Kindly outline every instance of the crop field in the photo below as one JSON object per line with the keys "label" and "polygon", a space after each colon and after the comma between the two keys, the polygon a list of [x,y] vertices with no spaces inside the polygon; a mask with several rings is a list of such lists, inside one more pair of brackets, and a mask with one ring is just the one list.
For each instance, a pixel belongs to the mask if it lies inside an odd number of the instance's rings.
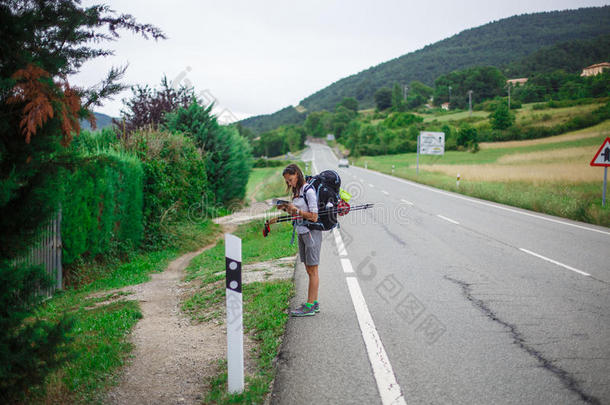
{"label": "crop field", "polygon": [[[479,153],[448,151],[442,156],[420,156],[419,174],[416,173],[416,153],[376,156],[364,156],[353,160],[360,168],[366,164],[368,168],[390,174],[394,164],[394,175],[438,187],[502,203],[600,225],[610,226],[610,207],[601,207],[603,175],[603,168],[589,166],[590,162],[606,137],[610,136],[610,119],[596,126],[542,139],[481,144]],[[460,187],[455,186],[458,173],[461,177]]]}

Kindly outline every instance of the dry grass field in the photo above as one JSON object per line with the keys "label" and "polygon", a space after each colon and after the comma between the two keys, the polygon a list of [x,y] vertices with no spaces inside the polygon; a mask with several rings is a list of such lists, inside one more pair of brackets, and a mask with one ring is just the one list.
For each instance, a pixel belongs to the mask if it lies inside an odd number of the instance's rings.
{"label": "dry grass field", "polygon": [[[376,156],[365,156],[355,159],[355,165],[362,166],[367,163],[369,168],[437,187],[519,207],[610,227],[610,208],[601,206],[602,183],[604,170],[599,167],[591,167],[590,162],[606,137],[610,137],[610,119],[596,126],[551,137],[531,140],[490,143],[481,143],[479,153],[447,151],[444,156],[420,156],[419,175],[416,171],[416,153]],[[461,178],[460,187],[455,186],[457,173]]]}

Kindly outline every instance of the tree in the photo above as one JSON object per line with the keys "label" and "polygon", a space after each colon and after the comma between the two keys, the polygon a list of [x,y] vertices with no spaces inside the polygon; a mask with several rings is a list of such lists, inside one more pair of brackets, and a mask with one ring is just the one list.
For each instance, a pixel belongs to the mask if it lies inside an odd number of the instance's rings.
{"label": "tree", "polygon": [[378,110],[384,110],[392,107],[392,91],[388,88],[384,87],[376,91],[374,96],[375,102]]}
{"label": "tree", "polygon": [[245,194],[245,190],[252,165],[252,150],[247,140],[241,136],[236,128],[232,126],[220,126],[215,118],[211,113],[212,106],[205,107],[199,104],[196,99],[186,108],[180,107],[173,112],[166,114],[166,125],[169,130],[184,133],[193,139],[196,146],[200,148],[204,154],[206,163],[206,170],[209,175],[210,190],[215,198],[215,203],[227,205],[235,200],[242,199]]}
{"label": "tree", "polygon": [[459,129],[457,137],[457,146],[463,149],[467,149],[473,152],[477,152],[479,150],[478,139],[478,133],[477,129],[468,124],[465,124]]}
{"label": "tree", "polygon": [[[3,0],[0,6],[0,172],[0,276],[0,402],[13,403],[19,400],[26,388],[41,384],[46,375],[66,359],[60,352],[71,325],[68,315],[56,321],[33,317],[33,309],[39,303],[38,288],[47,282],[42,267],[17,265],[12,261],[26,252],[41,226],[56,212],[61,195],[64,171],[75,166],[76,161],[64,148],[80,130],[79,119],[93,117],[90,108],[100,104],[102,100],[122,90],[124,86],[118,83],[126,68],[112,68],[98,86],[83,90],[72,86],[65,77],[77,73],[85,61],[112,54],[112,50],[98,48],[100,43],[118,38],[118,30],[127,30],[157,39],[165,37],[155,26],[137,23],[131,15],[118,14],[101,4],[83,8],[78,1]],[[105,34],[100,28],[108,28]]]}
{"label": "tree", "polygon": [[397,112],[401,112],[406,111],[406,106],[403,95],[403,90],[399,84],[395,83],[392,90],[392,99],[391,101],[392,105],[392,109]]}
{"label": "tree", "polygon": [[353,111],[343,106],[338,106],[335,113],[332,117],[332,123],[331,121],[332,130],[334,134],[337,139],[341,137],[345,129],[351,120],[355,118],[358,114]]}
{"label": "tree", "polygon": [[359,107],[358,102],[355,98],[349,97],[345,97],[337,106],[337,108],[341,106],[353,111],[357,113]]}
{"label": "tree", "polygon": [[113,120],[114,125],[118,127],[118,131],[127,135],[138,129],[147,127],[151,129],[156,129],[163,123],[165,114],[169,112],[173,111],[179,107],[187,108],[196,97],[193,88],[182,86],[177,89],[171,87],[165,75],[161,81],[161,89],[151,89],[148,85],[144,86],[136,86],[131,88],[132,92],[131,98],[123,100],[125,108],[121,110],[122,116],[122,120]]}
{"label": "tree", "polygon": [[439,105],[448,100],[449,94],[449,87],[451,87],[451,105],[459,108],[466,108],[468,105],[468,91],[472,90],[475,95],[478,103],[498,96],[502,96],[505,92],[506,77],[496,68],[488,66],[476,66],[468,69],[457,71],[438,77],[435,81],[435,87],[434,96],[435,104]]}
{"label": "tree", "polygon": [[490,115],[490,120],[492,128],[498,130],[502,130],[506,129],[510,127],[514,124],[515,120],[515,115],[509,111],[507,103],[499,102],[494,111]]}
{"label": "tree", "polygon": [[310,113],[309,113],[305,121],[304,126],[306,130],[308,135],[314,137],[323,137],[326,131],[325,124],[325,117],[328,113],[325,111],[315,111]]}

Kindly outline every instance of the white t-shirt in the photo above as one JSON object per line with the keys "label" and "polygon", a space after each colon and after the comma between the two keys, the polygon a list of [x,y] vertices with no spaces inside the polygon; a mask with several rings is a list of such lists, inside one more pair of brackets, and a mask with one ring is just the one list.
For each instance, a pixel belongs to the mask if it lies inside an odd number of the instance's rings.
{"label": "white t-shirt", "polygon": [[[313,187],[310,187],[307,191],[307,203],[303,197],[303,192],[307,184],[304,184],[301,188],[299,192],[299,197],[294,198],[292,202],[299,210],[308,212],[317,213],[318,211],[318,205],[316,193]],[[303,234],[309,232],[309,228],[303,225],[297,225],[296,230],[297,234]]]}

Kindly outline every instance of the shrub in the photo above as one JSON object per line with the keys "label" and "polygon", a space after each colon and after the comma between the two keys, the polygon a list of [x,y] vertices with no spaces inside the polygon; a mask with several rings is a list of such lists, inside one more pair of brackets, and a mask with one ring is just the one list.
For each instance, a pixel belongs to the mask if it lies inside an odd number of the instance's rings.
{"label": "shrub", "polygon": [[220,126],[211,112],[211,107],[206,108],[202,106],[195,100],[188,108],[179,108],[174,112],[167,115],[166,127],[170,130],[176,132],[182,132],[193,140],[196,146],[202,150],[205,160],[205,170],[214,176],[208,176],[210,195],[215,204],[228,205],[231,201],[243,199],[252,165],[252,150],[247,140],[241,136],[235,127]]}
{"label": "shrub", "polygon": [[201,151],[197,149],[191,139],[179,133],[173,133],[166,131],[136,131],[128,138],[122,139],[122,145],[124,149],[137,155],[142,162],[143,170],[143,203],[144,247],[151,249],[164,246],[171,242],[171,235],[164,231],[170,224],[185,220],[193,208],[197,208],[197,212],[204,210],[201,214],[205,215],[209,213],[201,204],[207,200],[210,193],[205,161]]}
{"label": "shrub", "polygon": [[406,127],[415,123],[423,122],[423,118],[416,115],[404,112],[396,112],[389,115],[384,121],[384,125],[388,127],[393,129],[402,127]]}
{"label": "shrub", "polygon": [[79,162],[76,169],[66,179],[66,192],[62,202],[62,222],[63,264],[70,265],[77,257],[94,258],[99,255],[107,255],[111,251],[121,254],[138,247],[143,235],[142,205],[143,201],[143,172],[141,163],[134,155],[107,149],[88,152],[79,152]]}
{"label": "shrub", "polygon": [[507,104],[503,103],[499,103],[496,107],[494,111],[490,116],[490,120],[492,128],[497,130],[501,130],[506,129],[513,125],[515,121],[515,115],[509,111]]}

